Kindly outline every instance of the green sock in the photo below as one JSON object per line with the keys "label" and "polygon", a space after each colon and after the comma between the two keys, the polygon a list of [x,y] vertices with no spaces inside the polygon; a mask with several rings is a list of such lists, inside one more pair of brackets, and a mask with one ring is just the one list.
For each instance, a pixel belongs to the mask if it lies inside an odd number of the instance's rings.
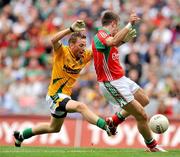
{"label": "green sock", "polygon": [[98,127],[104,130],[105,130],[106,123],[104,119],[100,118],[99,118],[96,124]]}
{"label": "green sock", "polygon": [[22,133],[23,139],[27,139],[33,136],[34,135],[32,131],[32,128],[29,128],[25,129]]}

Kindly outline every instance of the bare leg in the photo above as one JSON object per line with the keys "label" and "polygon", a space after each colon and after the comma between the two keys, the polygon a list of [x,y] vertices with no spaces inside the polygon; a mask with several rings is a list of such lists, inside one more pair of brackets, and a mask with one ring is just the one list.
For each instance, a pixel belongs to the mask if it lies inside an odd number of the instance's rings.
{"label": "bare leg", "polygon": [[78,112],[82,114],[83,118],[87,120],[89,123],[93,124],[106,131],[109,136],[112,135],[110,130],[105,120],[99,117],[94,113],[84,104],[80,102],[72,100],[69,100],[67,104],[66,105],[66,110],[69,112]]}
{"label": "bare leg", "polygon": [[144,109],[140,103],[138,101],[134,100],[132,101],[128,104],[128,105],[123,108],[125,110],[129,113],[134,116],[137,122],[137,126],[139,131],[144,138],[145,140],[149,140],[153,139],[150,129],[148,125],[148,119],[147,115],[144,110]]}
{"label": "bare leg", "polygon": [[83,103],[72,100],[70,100],[66,105],[66,110],[69,112],[77,112],[81,113],[84,118],[90,123],[96,125],[97,121],[98,121],[99,117],[94,113],[84,104]]}
{"label": "bare leg", "polygon": [[147,96],[142,88],[139,89],[135,92],[134,97],[143,107],[147,106],[149,104],[149,100],[148,96]]}
{"label": "bare leg", "polygon": [[[149,99],[147,95],[145,93],[141,87],[140,89],[138,89],[134,95],[135,100],[137,100],[144,108],[147,104],[148,106],[149,100]],[[121,112],[120,112],[123,117],[125,118],[129,116],[130,115],[127,111],[126,112],[123,108]]]}
{"label": "bare leg", "polygon": [[64,118],[61,118],[57,119],[51,116],[51,120],[50,123],[39,123],[35,126],[32,128],[27,128],[21,133],[18,131],[14,131],[15,145],[16,147],[20,147],[22,142],[23,142],[23,140],[27,139],[35,135],[50,133],[59,132],[64,121]]}
{"label": "bare leg", "polygon": [[148,146],[148,151],[155,152],[168,152],[159,146],[157,144],[156,140],[154,140],[152,135],[151,132],[151,131],[148,125],[148,120],[146,119],[148,119],[143,107],[138,101],[134,100],[132,101],[128,104],[128,105],[124,107],[125,110],[136,118],[137,124],[138,129],[141,134],[143,137],[145,141],[147,148]]}
{"label": "bare leg", "polygon": [[51,116],[50,124],[49,122],[39,123],[34,127],[32,128],[32,132],[35,136],[36,135],[48,133],[59,132],[64,121],[64,118],[58,118],[58,119]]}

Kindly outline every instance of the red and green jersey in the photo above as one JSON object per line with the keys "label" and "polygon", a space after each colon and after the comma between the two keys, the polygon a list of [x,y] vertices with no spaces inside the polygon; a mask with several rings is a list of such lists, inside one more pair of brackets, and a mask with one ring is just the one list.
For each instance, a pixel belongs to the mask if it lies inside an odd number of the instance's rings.
{"label": "red and green jersey", "polygon": [[118,47],[110,47],[106,45],[106,39],[111,36],[109,32],[108,31],[101,28],[102,29],[99,29],[97,34],[94,37],[92,43],[93,56],[94,60],[94,64],[97,76],[97,79],[99,82],[110,81],[118,79],[124,76],[124,71],[122,67],[119,62],[119,54],[117,48]]}

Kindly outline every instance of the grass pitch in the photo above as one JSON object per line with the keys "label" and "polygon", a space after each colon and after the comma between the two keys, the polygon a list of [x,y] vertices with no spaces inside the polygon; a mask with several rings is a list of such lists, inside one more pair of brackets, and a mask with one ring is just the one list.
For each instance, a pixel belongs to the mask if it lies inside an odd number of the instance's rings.
{"label": "grass pitch", "polygon": [[145,152],[145,150],[143,149],[122,149],[102,148],[70,148],[50,147],[26,147],[24,146],[20,148],[16,148],[13,146],[0,146],[0,157],[180,157],[180,150],[167,150],[170,151],[166,153],[154,152],[156,153],[149,152]]}

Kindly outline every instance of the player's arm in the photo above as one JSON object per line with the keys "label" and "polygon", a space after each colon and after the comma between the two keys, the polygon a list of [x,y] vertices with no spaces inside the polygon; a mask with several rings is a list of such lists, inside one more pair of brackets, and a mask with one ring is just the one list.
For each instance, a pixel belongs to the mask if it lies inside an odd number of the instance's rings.
{"label": "player's arm", "polygon": [[118,32],[114,37],[110,37],[106,39],[106,45],[109,46],[118,46],[124,43],[125,42],[124,40],[130,32],[132,29],[132,25],[139,20],[139,17],[134,13],[133,13],[130,15],[129,22],[124,28],[119,31]]}
{"label": "player's arm", "polygon": [[84,21],[80,20],[78,20],[74,22],[70,27],[71,28],[67,28],[59,32],[54,36],[53,36],[51,40],[54,50],[56,50],[61,47],[62,43],[59,42],[62,38],[69,34],[73,32],[76,32],[85,30],[85,25]]}
{"label": "player's arm", "polygon": [[54,50],[56,50],[60,48],[62,44],[63,43],[59,42],[62,38],[71,33],[72,33],[70,29],[71,28],[67,28],[59,32],[54,36],[52,37],[51,42]]}
{"label": "player's arm", "polygon": [[137,33],[135,28],[131,28],[124,38],[123,38],[122,42],[117,46],[119,46],[127,42],[128,42],[134,38],[135,38]]}

